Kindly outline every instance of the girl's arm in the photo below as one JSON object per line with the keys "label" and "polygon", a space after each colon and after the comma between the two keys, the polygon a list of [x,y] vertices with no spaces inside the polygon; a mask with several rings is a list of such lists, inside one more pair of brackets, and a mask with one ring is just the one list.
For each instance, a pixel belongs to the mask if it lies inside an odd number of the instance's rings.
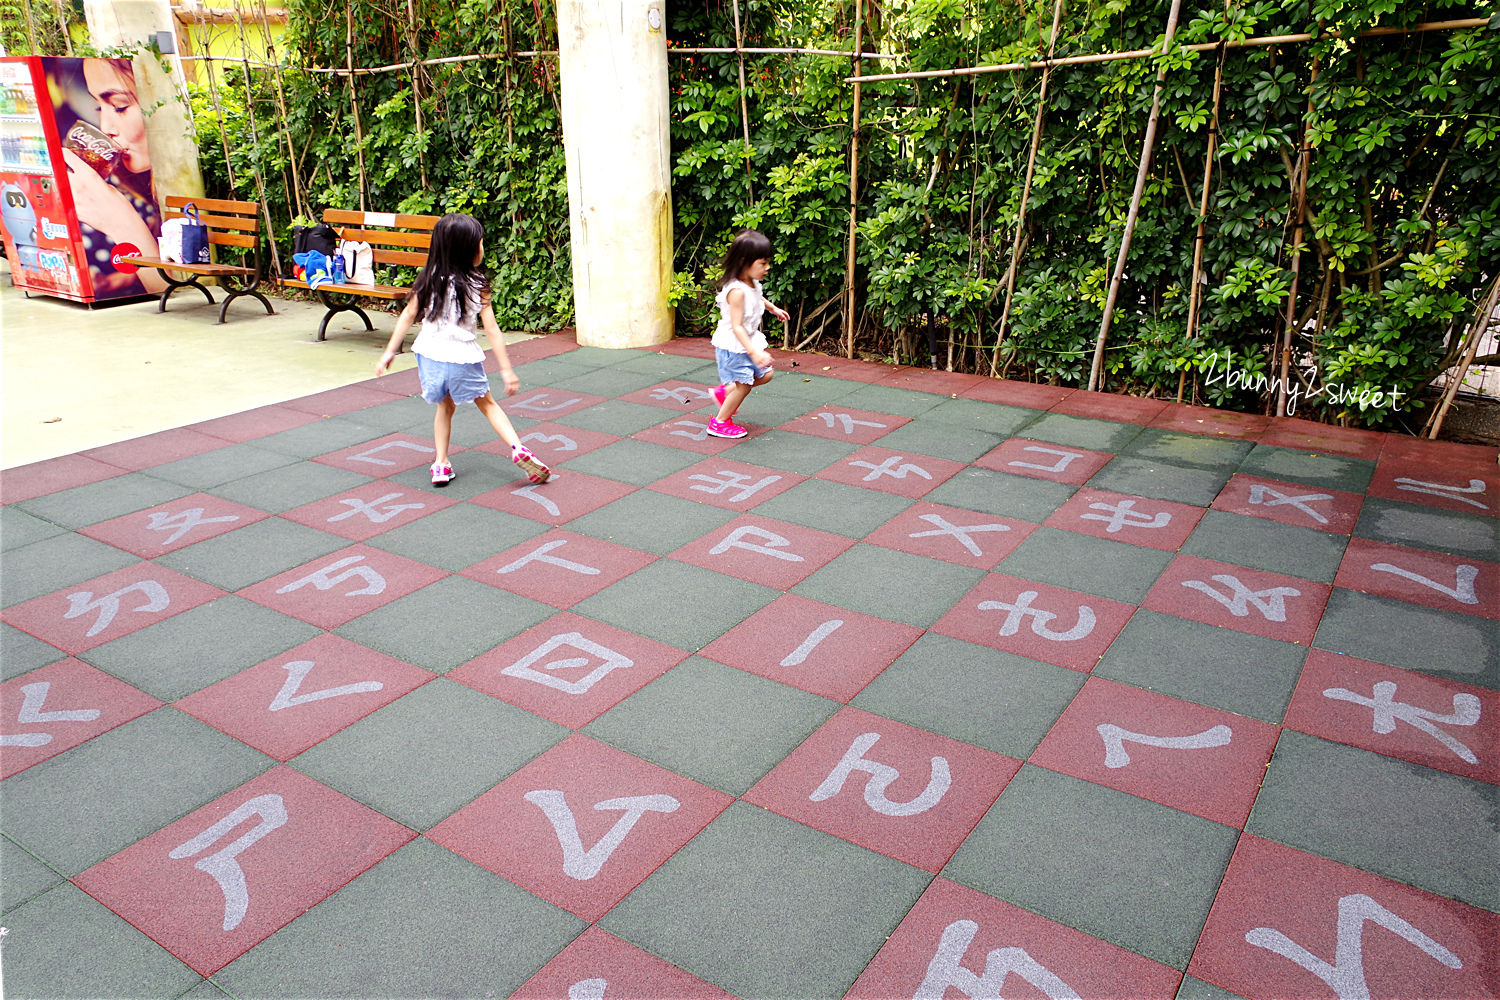
{"label": "girl's arm", "polygon": [[790,318],[788,312],[773,303],[767,298],[762,297],[766,308],[771,314],[784,323],[788,322]]}
{"label": "girl's arm", "polygon": [[503,337],[498,328],[491,303],[486,300],[482,306],[480,315],[483,329],[496,358],[507,396],[515,395],[519,388],[519,380],[515,374],[510,362]]}
{"label": "girl's arm", "polygon": [[377,376],[384,374],[393,360],[413,322],[415,322],[417,305],[415,294],[408,297],[407,302],[397,320],[389,342],[376,367]]}
{"label": "girl's arm", "polygon": [[762,368],[770,368],[773,360],[766,351],[754,349],[749,336],[743,324],[744,302],[744,291],[739,288],[733,288],[727,293],[726,300],[729,307],[729,316],[733,333],[746,353],[756,365]]}

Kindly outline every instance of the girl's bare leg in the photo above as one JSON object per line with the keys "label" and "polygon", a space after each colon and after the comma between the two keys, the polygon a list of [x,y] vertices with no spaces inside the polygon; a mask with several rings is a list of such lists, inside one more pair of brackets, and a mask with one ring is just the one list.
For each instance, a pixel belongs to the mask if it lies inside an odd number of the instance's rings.
{"label": "girl's bare leg", "polygon": [[728,385],[725,392],[725,399],[716,417],[717,421],[724,422],[731,421],[740,406],[751,390],[752,385],[735,382]]}
{"label": "girl's bare leg", "polygon": [[521,442],[513,426],[500,406],[489,393],[475,400],[476,406],[489,422],[499,437],[508,445],[513,448],[520,446]]}
{"label": "girl's bare leg", "polygon": [[451,397],[446,397],[436,405],[434,417],[434,444],[436,452],[436,464],[449,465],[449,455],[452,421],[456,406]]}

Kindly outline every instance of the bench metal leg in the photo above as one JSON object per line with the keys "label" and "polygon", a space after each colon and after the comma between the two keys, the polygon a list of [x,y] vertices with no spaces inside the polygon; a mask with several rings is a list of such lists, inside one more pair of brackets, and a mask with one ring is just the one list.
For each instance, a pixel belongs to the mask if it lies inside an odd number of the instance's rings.
{"label": "bench metal leg", "polygon": [[317,340],[322,343],[326,338],[326,328],[329,322],[337,313],[347,311],[353,312],[363,320],[367,331],[373,331],[373,324],[367,314],[356,304],[352,301],[337,302],[331,299],[328,293],[320,290],[319,294],[327,309],[319,328]]}
{"label": "bench metal leg", "polygon": [[167,283],[167,288],[159,295],[158,312],[165,313],[167,300],[178,288],[191,287],[196,288],[204,294],[210,304],[216,303],[208,288],[200,283],[196,275],[185,281],[175,279],[165,270],[157,268],[157,272]]}
{"label": "bench metal leg", "polygon": [[220,309],[218,323],[222,324],[226,322],[226,316],[229,306],[237,297],[251,297],[259,301],[265,307],[267,315],[275,315],[275,311],[269,301],[260,292],[248,290],[238,290],[231,293],[223,302]]}

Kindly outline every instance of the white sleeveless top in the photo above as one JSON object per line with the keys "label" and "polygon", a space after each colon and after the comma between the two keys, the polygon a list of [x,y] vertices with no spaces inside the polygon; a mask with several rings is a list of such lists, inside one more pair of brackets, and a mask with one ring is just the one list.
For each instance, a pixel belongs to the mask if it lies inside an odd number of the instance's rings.
{"label": "white sleeveless top", "polygon": [[412,351],[434,361],[464,364],[484,361],[485,352],[476,339],[479,309],[476,301],[473,316],[467,324],[463,323],[456,296],[450,293],[443,309],[430,318],[423,319],[420,331],[412,346]]}
{"label": "white sleeveless top", "polygon": [[753,287],[737,279],[726,283],[714,299],[720,310],[720,319],[711,340],[713,347],[744,354],[744,348],[734,333],[727,296],[732,289],[740,289],[744,293],[742,325],[750,339],[752,350],[766,350],[768,342],[761,329],[765,303],[761,282],[757,281]]}

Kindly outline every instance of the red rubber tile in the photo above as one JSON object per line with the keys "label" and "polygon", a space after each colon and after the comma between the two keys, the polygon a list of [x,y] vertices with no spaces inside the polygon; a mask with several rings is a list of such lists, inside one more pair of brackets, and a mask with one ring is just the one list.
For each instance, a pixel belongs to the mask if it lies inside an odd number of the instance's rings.
{"label": "red rubber tile", "polygon": [[582,735],[575,733],[433,828],[427,837],[585,920],[596,921],[733,802],[732,797]]}
{"label": "red rubber tile", "polygon": [[1062,402],[1076,390],[1066,387],[1001,379],[988,379],[958,394],[962,398],[1040,410],[1048,410]]}
{"label": "red rubber tile", "polygon": [[678,356],[712,359],[717,355],[709,337],[678,337],[666,343],[639,350]]}
{"label": "red rubber tile", "polygon": [[531,361],[539,360],[576,350],[578,345],[571,331],[557,331],[548,335],[535,337],[506,345],[507,354],[512,364],[517,365]]}
{"label": "red rubber tile", "polygon": [[1413,462],[1431,465],[1453,467],[1487,463],[1493,468],[1496,458],[1494,446],[1466,444],[1449,441],[1436,441],[1399,434],[1386,434],[1380,458],[1381,463]]}
{"label": "red rubber tile", "polygon": [[412,831],[283,764],[162,829],[77,876],[73,882],[158,942],[201,975],[211,975],[416,836]]}
{"label": "red rubber tile", "polygon": [[271,515],[206,493],[200,493],[81,529],[80,533],[107,543],[143,558],[154,558],[263,520]]}
{"label": "red rubber tile", "polygon": [[1493,722],[1500,713],[1500,692],[1459,683],[1314,648],[1308,656],[1282,726],[1410,762],[1500,785],[1500,729]]}
{"label": "red rubber tile", "polygon": [[1337,586],[1441,609],[1500,620],[1500,564],[1476,559],[1393,545],[1360,538],[1351,538],[1334,581]]}
{"label": "red rubber tile", "polygon": [[284,763],[314,745],[433,679],[433,674],[330,633],[326,633],[176,702],[176,707]]}
{"label": "red rubber tile", "polygon": [[1052,407],[1050,412],[1148,426],[1167,406],[1167,401],[1078,389]]}
{"label": "red rubber tile", "polygon": [[440,493],[405,488],[388,482],[376,481],[346,492],[319,500],[283,513],[280,517],[353,541],[365,541],[390,530],[410,524],[422,518],[459,502],[456,498]]}
{"label": "red rubber tile", "polygon": [[743,796],[746,801],[930,872],[939,872],[1022,765],[1020,761],[845,706]]}
{"label": "red rubber tile", "polygon": [[641,551],[560,529],[554,529],[502,552],[467,569],[461,575],[485,584],[562,608],[567,608],[620,580],[655,560],[655,556]]}
{"label": "red rubber tile", "polygon": [[511,996],[509,1000],[558,1000],[565,997],[580,1000],[601,1000],[618,997],[636,1000],[734,1000],[733,996],[663,960],[593,926],[573,941]]}
{"label": "red rubber tile", "polygon": [[983,514],[924,501],[913,505],[863,540],[887,548],[979,569],[991,570],[1035,530],[1037,525],[1012,518]]}
{"label": "red rubber tile", "polygon": [[448,673],[447,677],[573,730],[587,724],[685,659],[688,653],[617,628],[564,611]]}
{"label": "red rubber tile", "polygon": [[239,591],[240,596],[321,628],[331,630],[447,576],[445,572],[397,555],[363,545],[356,545],[335,552]]}
{"label": "red rubber tile", "polygon": [[735,519],[671,553],[670,558],[783,591],[788,590],[815,572],[854,544],[852,539],[806,527],[748,514]]}
{"label": "red rubber tile", "polygon": [[1375,461],[1383,449],[1387,434],[1358,428],[1345,428],[1292,417],[1273,418],[1270,425],[1259,438],[1260,443],[1296,449],[1302,451],[1341,455]]}
{"label": "red rubber tile", "polygon": [[73,656],[221,597],[226,592],[154,563],[141,562],[6,609],[0,618]]}
{"label": "red rubber tile", "polygon": [[844,1000],[888,1000],[895,997],[1089,997],[1137,1000],[1169,1000],[1176,995],[1182,973],[1144,957],[941,877],[935,879],[855,982]]}
{"label": "red rubber tile", "polygon": [[[819,375],[868,384],[874,384],[894,375],[898,370],[897,366],[816,354],[796,355],[799,365],[799,372],[804,369],[811,375]],[[778,361],[778,371],[790,372],[790,360]]]}
{"label": "red rubber tile", "polygon": [[1230,826],[1243,829],[1280,731],[1277,726],[1091,676],[1029,759],[1031,763],[1144,798]]}
{"label": "red rubber tile", "polygon": [[987,376],[916,367],[901,366],[880,380],[876,384],[889,387],[945,395],[956,398],[966,391],[987,381]]}
{"label": "red rubber tile", "polygon": [[1373,1000],[1410,1000],[1414,998],[1474,998],[1494,996],[1500,977],[1500,954],[1493,945],[1500,937],[1500,916],[1247,834],[1241,837],[1187,972],[1191,975],[1251,999],[1367,997]]}
{"label": "red rubber tile", "polygon": [[618,397],[621,401],[654,406],[685,413],[699,410],[715,403],[712,393],[715,386],[673,379]]}
{"label": "red rubber tile", "polygon": [[1075,494],[1043,522],[1048,526],[1104,539],[1128,543],[1170,552],[1180,549],[1203,516],[1205,509],[1190,505],[1084,488]]}
{"label": "red rubber tile", "polygon": [[784,594],[701,650],[703,656],[811,693],[847,703],[923,634],[921,629],[830,606],[793,594]]}
{"label": "red rubber tile", "polygon": [[1238,473],[1233,475],[1211,505],[1212,509],[1247,515],[1290,525],[1315,529],[1348,536],[1356,525],[1363,502],[1361,495],[1332,489],[1279,481]]}
{"label": "red rubber tile", "polygon": [[[434,460],[436,453],[432,440],[408,434],[395,433],[316,457],[312,461],[369,476],[386,477],[416,468],[429,466]],[[449,453],[456,454],[465,449],[452,446]]]}
{"label": "red rubber tile", "polygon": [[162,702],[79,660],[70,658],[41,668],[0,684],[0,775],[0,779],[7,778],[162,706]]}
{"label": "red rubber tile", "polygon": [[[551,423],[541,423],[517,433],[521,442],[539,458],[550,466],[555,466],[568,460],[621,440],[618,436]],[[496,439],[479,446],[477,450],[509,459],[512,453],[510,447],[502,440]]]}
{"label": "red rubber tile", "polygon": [[521,392],[504,400],[501,405],[507,414],[539,420],[551,420],[583,410],[605,401],[605,397],[584,393],[547,388],[538,388]]}
{"label": "red rubber tile", "polygon": [[136,471],[201,454],[225,446],[224,440],[190,428],[176,428],[80,452],[82,456],[132,471]]}
{"label": "red rubber tile", "polygon": [[712,458],[689,467],[652,484],[649,488],[660,493],[709,504],[723,509],[745,511],[805,481],[806,476],[747,464],[723,458]]}
{"label": "red rubber tile", "polygon": [[991,572],[933,626],[934,631],[963,640],[1083,672],[1089,672],[1135,611],[1131,605]]}
{"label": "red rubber tile", "polygon": [[978,467],[1066,484],[1081,485],[1101,469],[1113,458],[1113,454],[1021,438],[1010,438],[972,463]]}
{"label": "red rubber tile", "polygon": [[316,415],[274,404],[189,425],[190,429],[230,442],[241,443],[305,425],[320,418]]}
{"label": "red rubber tile", "polygon": [[389,372],[385,375],[370,380],[374,387],[384,391],[395,393],[401,396],[413,396],[421,394],[420,378],[418,370],[414,366],[403,371]]}
{"label": "red rubber tile", "polygon": [[126,469],[75,454],[4,470],[4,476],[0,478],[0,502],[7,505],[117,477],[125,473]]}
{"label": "red rubber tile", "polygon": [[556,526],[565,523],[617,500],[635,491],[635,487],[609,480],[572,471],[557,473],[543,485],[530,484],[523,478],[473,498],[473,503]]}
{"label": "red rubber tile", "polygon": [[792,431],[818,437],[864,445],[869,444],[910,422],[911,418],[839,406],[836,401],[785,423],[778,429]]}
{"label": "red rubber tile", "polygon": [[1329,595],[1331,587],[1302,579],[1179,554],[1159,578],[1140,606],[1183,618],[1303,645],[1310,645]]}
{"label": "red rubber tile", "polygon": [[335,416],[403,398],[409,394],[392,385],[379,387],[367,382],[346,386],[307,396],[285,401],[282,406],[320,416]]}
{"label": "red rubber tile", "polygon": [[1374,476],[1367,490],[1369,496],[1485,516],[1500,517],[1500,471],[1492,460],[1488,463],[1467,463],[1463,465],[1443,466],[1396,462],[1377,465]]}
{"label": "red rubber tile", "polygon": [[705,455],[718,455],[732,448],[741,441],[757,437],[766,432],[766,428],[754,425],[746,425],[747,435],[739,439],[727,439],[710,436],[708,432],[709,416],[701,413],[690,413],[678,416],[632,435],[632,439],[665,446],[683,449]]}
{"label": "red rubber tile", "polygon": [[918,500],[966,467],[961,463],[926,456],[905,454],[878,447],[866,447],[836,462],[817,474],[818,478]]}
{"label": "red rubber tile", "polygon": [[1150,426],[1169,430],[1254,441],[1258,439],[1271,422],[1271,418],[1257,414],[1240,413],[1171,402],[1151,421]]}

